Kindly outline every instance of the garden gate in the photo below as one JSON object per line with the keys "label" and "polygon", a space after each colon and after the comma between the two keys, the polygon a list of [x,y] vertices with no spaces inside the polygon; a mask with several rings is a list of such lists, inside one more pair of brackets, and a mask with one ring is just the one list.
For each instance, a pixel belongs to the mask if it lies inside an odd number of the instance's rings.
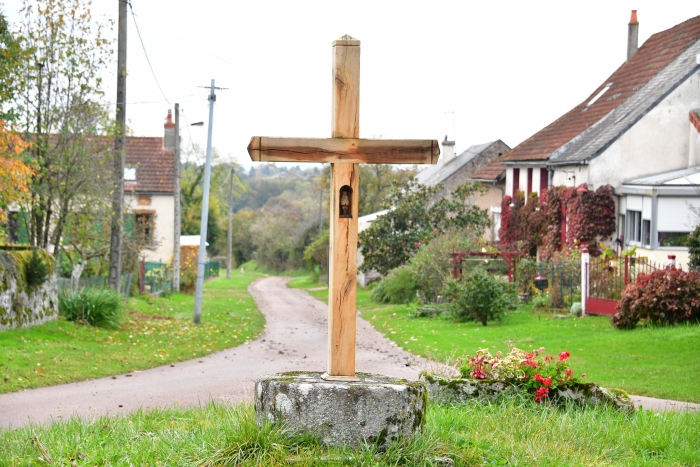
{"label": "garden gate", "polygon": [[[582,257],[582,278],[584,290],[587,290],[584,308],[585,313],[596,315],[615,315],[616,307],[621,298],[622,292],[627,285],[635,281],[638,275],[652,273],[665,267],[661,265],[650,261],[645,257],[625,256],[611,259],[601,256],[587,261],[585,253]],[[671,261],[675,261],[675,257],[668,256]]]}

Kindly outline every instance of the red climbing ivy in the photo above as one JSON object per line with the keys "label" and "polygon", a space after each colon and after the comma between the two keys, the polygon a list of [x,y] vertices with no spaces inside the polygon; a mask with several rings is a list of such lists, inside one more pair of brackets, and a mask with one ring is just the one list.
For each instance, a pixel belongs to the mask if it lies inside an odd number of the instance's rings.
{"label": "red climbing ivy", "polygon": [[[532,193],[526,204],[523,192],[517,192],[513,198],[504,196],[501,207],[501,226],[499,233],[501,244],[510,249],[515,249],[532,256],[539,250],[542,258],[549,258],[564,246],[571,248],[579,248],[585,246],[596,248],[597,240],[609,238],[615,231],[615,207],[612,188],[608,186],[603,186],[594,191],[587,190],[584,184],[577,188],[569,187],[554,187],[538,196]],[[563,211],[565,207],[567,225],[566,244],[562,245],[561,222]]]}

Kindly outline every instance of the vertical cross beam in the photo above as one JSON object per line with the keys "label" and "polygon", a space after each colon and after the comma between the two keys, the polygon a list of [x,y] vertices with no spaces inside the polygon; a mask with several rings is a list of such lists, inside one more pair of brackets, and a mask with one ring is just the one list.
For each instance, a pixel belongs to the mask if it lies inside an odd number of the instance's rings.
{"label": "vertical cross beam", "polygon": [[[356,307],[357,239],[358,231],[359,163],[333,163],[331,167],[330,198],[329,307],[329,353],[327,374],[329,378],[348,379],[355,377]],[[347,36],[333,42],[333,65],[332,138],[359,138],[360,41]],[[341,218],[341,203],[350,202],[349,217],[346,212]],[[342,199],[341,190],[345,193],[350,193],[349,200]]]}

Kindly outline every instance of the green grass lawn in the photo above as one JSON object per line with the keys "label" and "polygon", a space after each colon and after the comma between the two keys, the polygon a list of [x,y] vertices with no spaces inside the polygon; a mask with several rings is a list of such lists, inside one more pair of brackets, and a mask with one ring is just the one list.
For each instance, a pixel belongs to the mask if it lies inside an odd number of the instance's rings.
{"label": "green grass lawn", "polygon": [[83,380],[150,368],[169,363],[187,360],[239,345],[258,336],[262,332],[265,321],[246,289],[249,283],[263,275],[248,266],[243,273],[238,269],[233,271],[231,280],[219,277],[204,284],[201,325],[192,324],[194,296],[179,293],[157,298],[140,297],[128,299],[126,313],[119,329],[103,329],[78,324],[60,319],[26,329],[0,331],[0,393]]}
{"label": "green grass lawn", "polygon": [[[357,306],[361,313],[374,327],[403,348],[414,354],[442,361],[452,360],[475,352],[482,348],[488,348],[494,353],[499,350],[507,352],[510,344],[523,349],[545,347],[548,353],[555,355],[564,350],[571,352],[570,364],[577,373],[586,373],[586,380],[596,382],[605,387],[620,388],[631,394],[695,402],[700,401],[700,325],[688,325],[660,328],[640,328],[630,331],[620,331],[611,326],[609,317],[589,316],[582,318],[557,319],[549,312],[534,312],[525,305],[501,323],[490,324],[485,327],[475,322],[456,322],[439,318],[410,318],[408,305],[380,305],[369,300],[369,289],[358,289]],[[292,280],[290,286],[305,288],[315,287],[307,277]],[[327,300],[327,290],[310,292],[320,300]]]}
{"label": "green grass lawn", "polygon": [[604,407],[583,409],[572,407],[564,409],[539,405],[531,401],[512,399],[490,404],[472,402],[452,407],[429,405],[426,424],[422,433],[411,442],[395,443],[384,453],[378,453],[371,445],[355,449],[327,449],[308,438],[290,436],[277,426],[269,425],[259,428],[254,424],[252,407],[245,405],[210,404],[200,408],[175,408],[137,411],[127,415],[88,421],[73,420],[10,430],[0,430],[0,466],[42,466],[46,465],[103,466],[288,466],[436,466],[435,457],[451,457],[457,466],[527,466],[548,467],[571,466],[683,466],[700,465],[700,412],[669,413],[637,412],[630,415]]}

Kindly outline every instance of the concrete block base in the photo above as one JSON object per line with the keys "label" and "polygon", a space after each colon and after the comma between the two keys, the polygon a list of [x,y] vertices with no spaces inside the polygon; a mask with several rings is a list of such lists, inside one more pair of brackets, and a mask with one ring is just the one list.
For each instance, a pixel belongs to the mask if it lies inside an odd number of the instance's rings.
{"label": "concrete block base", "polygon": [[270,422],[281,422],[295,431],[312,434],[320,439],[325,445],[354,447],[361,443],[377,444],[378,448],[385,448],[395,439],[410,438],[421,429],[425,419],[427,392],[424,383],[365,373],[356,374],[360,381],[354,382],[323,380],[321,372],[290,372],[261,376],[256,381],[255,415],[257,423]]}

